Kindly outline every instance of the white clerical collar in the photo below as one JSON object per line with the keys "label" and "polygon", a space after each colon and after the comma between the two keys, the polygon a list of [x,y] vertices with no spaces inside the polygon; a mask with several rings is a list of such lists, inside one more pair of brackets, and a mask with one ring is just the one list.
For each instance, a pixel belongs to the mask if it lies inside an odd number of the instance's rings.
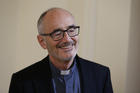
{"label": "white clerical collar", "polygon": [[69,75],[70,71],[71,70],[61,70],[60,73],[62,75]]}
{"label": "white clerical collar", "polygon": [[54,76],[57,75],[68,75],[73,74],[71,73],[75,70],[76,66],[76,62],[75,58],[73,64],[71,68],[67,70],[60,70],[55,67],[49,59],[50,66],[52,73]]}

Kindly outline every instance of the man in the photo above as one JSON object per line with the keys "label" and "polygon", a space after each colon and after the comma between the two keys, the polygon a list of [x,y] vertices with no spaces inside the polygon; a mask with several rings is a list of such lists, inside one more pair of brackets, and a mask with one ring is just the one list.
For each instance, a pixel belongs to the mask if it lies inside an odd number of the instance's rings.
{"label": "man", "polygon": [[63,9],[59,8],[51,8],[45,12],[41,15],[38,21],[38,29],[39,35],[37,36],[39,44],[41,45],[41,47],[48,50],[48,56],[39,62],[36,63],[14,74],[13,74],[9,90],[9,93],[113,93],[112,88],[109,68],[101,65],[81,58],[77,55],[78,43],[78,36],[80,28],[80,27],[75,24],[74,18],[71,13]]}

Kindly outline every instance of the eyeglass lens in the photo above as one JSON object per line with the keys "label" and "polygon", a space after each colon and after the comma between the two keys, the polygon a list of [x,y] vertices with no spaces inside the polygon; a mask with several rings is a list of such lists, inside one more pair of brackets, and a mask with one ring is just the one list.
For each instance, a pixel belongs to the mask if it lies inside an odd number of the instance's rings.
{"label": "eyeglass lens", "polygon": [[52,36],[53,40],[57,40],[55,41],[62,39],[64,37],[64,33],[67,32],[67,34],[71,37],[73,37],[79,34],[79,28],[77,27],[75,28],[71,28],[65,31],[62,31],[60,30],[52,34]]}

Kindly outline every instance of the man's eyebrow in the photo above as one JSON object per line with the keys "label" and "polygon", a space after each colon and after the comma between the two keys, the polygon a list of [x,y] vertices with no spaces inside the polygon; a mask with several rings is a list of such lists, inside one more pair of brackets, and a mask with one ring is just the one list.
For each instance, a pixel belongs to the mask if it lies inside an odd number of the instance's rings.
{"label": "man's eyebrow", "polygon": [[73,24],[69,26],[68,25],[67,29],[75,27],[75,25]]}
{"label": "man's eyebrow", "polygon": [[52,33],[58,32],[59,31],[63,31],[63,29],[59,28],[55,29],[54,29]]}
{"label": "man's eyebrow", "polygon": [[[67,26],[67,29],[75,27],[75,25],[73,24],[69,26]],[[56,28],[58,29],[54,29],[53,32],[59,31],[60,30],[64,30],[61,28]]]}

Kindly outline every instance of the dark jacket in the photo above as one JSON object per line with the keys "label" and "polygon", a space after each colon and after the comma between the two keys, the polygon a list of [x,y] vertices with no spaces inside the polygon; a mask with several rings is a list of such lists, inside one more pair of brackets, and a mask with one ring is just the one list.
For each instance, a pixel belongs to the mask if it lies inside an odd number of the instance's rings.
{"label": "dark jacket", "polygon": [[[14,74],[13,75],[11,81],[10,87],[9,89],[9,93],[53,93],[53,89],[51,79],[51,72],[49,62],[49,57],[47,57],[45,58],[39,62],[36,63]],[[111,81],[110,77],[110,73],[109,68],[99,64],[92,62],[89,61],[81,58],[77,56],[76,57],[77,62],[79,73],[80,73],[80,77],[81,91],[83,93],[113,93]]]}

